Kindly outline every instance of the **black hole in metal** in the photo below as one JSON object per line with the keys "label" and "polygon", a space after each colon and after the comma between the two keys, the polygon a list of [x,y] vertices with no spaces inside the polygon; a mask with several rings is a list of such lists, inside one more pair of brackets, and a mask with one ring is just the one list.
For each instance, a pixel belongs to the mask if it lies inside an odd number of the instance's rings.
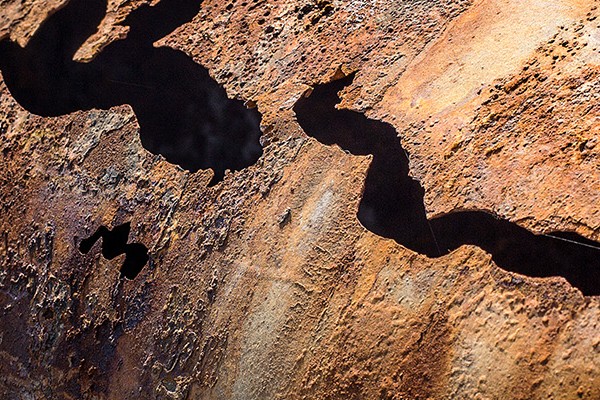
{"label": "black hole in metal", "polygon": [[229,99],[224,89],[211,78],[207,70],[180,51],[165,47],[155,48],[153,43],[192,18],[199,12],[201,0],[163,0],[154,7],[146,5],[132,12],[123,24],[131,27],[127,37],[108,45],[91,63],[79,63],[72,60],[74,54],[84,41],[93,34],[106,12],[106,0],[70,0],[67,5],[46,20],[24,48],[6,39],[0,43],[0,68],[7,86],[14,97],[28,111],[43,116],[59,116],[76,111],[97,108],[105,109],[122,104],[131,105],[139,121],[142,144],[150,151],[162,154],[167,160],[191,171],[212,168],[215,174],[211,185],[221,181],[226,169],[239,170],[255,163],[262,153],[260,143],[260,114],[254,109],[247,109],[241,101]]}
{"label": "black hole in metal", "polygon": [[423,200],[424,190],[419,183],[409,176],[408,157],[394,128],[389,124],[366,118],[363,114],[347,110],[337,110],[334,106],[339,100],[337,93],[353,81],[352,75],[328,84],[316,87],[310,97],[300,99],[294,108],[298,121],[306,133],[326,145],[336,144],[355,155],[374,155],[366,180],[363,198],[359,206],[358,217],[364,227],[377,234],[392,239],[412,250],[431,257],[441,256],[465,244],[476,245],[490,253],[497,265],[507,270],[535,277],[562,276],[585,295],[600,295],[600,244],[573,233],[559,232],[546,235],[537,235],[515,224],[487,213],[478,211],[456,212],[431,220],[427,219]]}
{"label": "black hole in metal", "polygon": [[130,230],[130,223],[125,223],[110,230],[103,225],[91,236],[85,239],[80,242],[79,249],[82,253],[87,254],[98,240],[102,238],[102,256],[109,260],[125,253],[125,259],[121,268],[121,275],[131,280],[137,276],[149,259],[148,252],[146,246],[138,243],[127,243]]}

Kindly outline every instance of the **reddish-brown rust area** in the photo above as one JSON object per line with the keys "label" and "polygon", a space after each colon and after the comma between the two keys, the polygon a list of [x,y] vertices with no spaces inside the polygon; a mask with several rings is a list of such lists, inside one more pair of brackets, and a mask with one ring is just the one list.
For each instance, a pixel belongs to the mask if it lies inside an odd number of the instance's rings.
{"label": "reddish-brown rust area", "polygon": [[[0,5],[3,11],[0,15],[0,40],[8,36],[12,40],[18,42],[21,46],[25,46],[31,37],[47,17],[67,4],[68,0],[33,1],[5,0]],[[74,57],[79,60],[86,61],[92,58],[108,44],[113,41],[126,36],[128,27],[120,25],[129,13],[144,4],[156,4],[157,0],[108,0],[107,7],[107,14],[94,35],[90,37]]]}
{"label": "reddish-brown rust area", "polygon": [[[600,236],[597,110],[598,28],[592,1],[551,1],[542,14],[537,1],[416,1],[317,2],[306,14],[296,2],[205,2],[198,17],[162,41],[187,52],[235,96],[257,104],[263,115],[265,153],[255,166],[227,175],[221,184],[208,188],[210,170],[190,174],[141,148],[136,119],[128,105],[46,119],[28,113],[15,102],[0,78],[0,216],[0,398],[74,398],[341,399],[600,398],[600,305],[597,297],[585,297],[561,278],[531,279],[501,270],[478,248],[465,246],[444,257],[429,259],[364,230],[355,217],[370,158],[352,156],[307,138],[293,118],[292,106],[307,88],[353,70],[360,71],[341,104],[393,123],[411,156],[412,174],[422,179],[432,215],[466,207],[495,212],[538,231],[572,229],[593,239]],[[78,242],[102,225],[112,227],[131,221],[130,240],[147,245],[152,260],[134,281],[118,279],[122,256],[109,261],[101,256],[99,243],[86,256],[77,251]],[[53,6],[30,1],[27,10],[3,1],[0,34],[24,43]],[[112,38],[108,32],[79,54],[85,60]],[[534,167],[551,169],[554,175],[533,176]],[[568,187],[568,200],[555,195]]]}

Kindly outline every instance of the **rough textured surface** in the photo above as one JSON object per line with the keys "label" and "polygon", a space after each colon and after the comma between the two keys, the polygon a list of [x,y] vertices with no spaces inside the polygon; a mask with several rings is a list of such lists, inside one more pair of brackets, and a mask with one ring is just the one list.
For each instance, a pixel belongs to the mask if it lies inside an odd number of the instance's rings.
{"label": "rough textured surface", "polygon": [[[403,2],[401,8],[384,1],[330,3],[336,10],[324,18],[314,6],[309,13],[300,15],[293,4],[248,3],[240,13],[237,7],[228,12],[226,3],[209,8],[165,42],[187,52],[212,71],[214,76],[233,92],[257,100],[266,124],[282,118],[289,106],[310,85],[330,80],[338,70],[359,72],[342,105],[390,122],[396,127],[411,158],[412,174],[425,186],[428,211],[433,216],[459,209],[487,210],[520,223],[537,232],[566,228],[596,239],[600,221],[600,172],[593,158],[579,159],[573,154],[564,154],[570,160],[568,167],[558,153],[565,153],[564,146],[577,150],[577,132],[567,125],[564,114],[574,122],[585,116],[588,125],[579,124],[577,129],[586,132],[582,139],[591,146],[598,140],[598,132],[588,129],[597,116],[597,109],[588,110],[596,91],[587,78],[598,65],[598,28],[596,2],[554,1],[546,2],[506,0],[469,2],[417,1]],[[510,157],[511,168],[506,168],[507,158],[496,155],[501,149]],[[581,104],[580,113],[573,113],[574,103]],[[246,29],[229,29],[232,22]],[[510,134],[519,136],[522,143],[516,143]],[[555,118],[546,118],[549,108]],[[505,92],[503,99],[495,91]]]}
{"label": "rough textured surface", "polygon": [[[0,125],[2,160],[0,203],[0,392],[3,398],[319,398],[342,399],[600,398],[600,298],[583,296],[561,278],[534,279],[502,271],[478,248],[465,246],[445,257],[429,259],[362,229],[355,216],[370,158],[350,155],[307,138],[293,118],[292,106],[308,87],[358,69],[354,85],[345,91],[342,105],[394,123],[411,157],[412,175],[422,179],[431,215],[462,209],[490,210],[537,231],[571,229],[591,238],[600,238],[597,81],[600,30],[593,1],[465,1],[402,1],[343,2],[205,2],[198,17],[162,41],[183,50],[200,63],[233,95],[257,104],[263,115],[265,153],[256,165],[225,177],[221,184],[207,189],[211,171],[186,172],[141,148],[135,116],[127,106],[42,119],[20,108],[0,82]],[[119,279],[120,258],[109,261],[101,257],[98,244],[87,256],[77,251],[77,243],[101,225],[112,226],[131,221],[130,240],[147,245],[152,259],[134,281]],[[2,34],[24,41],[50,11],[51,4],[4,2]]]}
{"label": "rough textured surface", "polygon": [[[68,0],[35,1],[1,0],[0,5],[2,12],[0,16],[0,40],[7,36],[24,47],[46,17],[67,4]],[[75,59],[86,62],[92,58],[108,44],[115,40],[125,37],[128,31],[127,27],[120,25],[129,13],[143,4],[156,4],[158,0],[108,0],[106,17],[98,27],[98,31],[90,37],[75,55]]]}
{"label": "rough textured surface", "polygon": [[1,0],[0,5],[3,11],[0,15],[0,40],[8,36],[13,40],[23,46],[43,21],[51,14],[65,4],[65,0],[54,0],[43,2],[38,1],[28,2],[17,0]]}
{"label": "rough textured surface", "polygon": [[[450,29],[440,44],[445,49],[436,56],[452,61],[444,69],[434,71],[434,78],[425,76],[417,63],[412,77],[409,71],[387,95],[390,105],[382,102],[394,120],[407,127],[405,138],[408,150],[413,155],[414,171],[427,188],[428,204],[433,214],[448,212],[456,208],[487,209],[539,232],[560,226],[597,238],[600,221],[600,172],[593,148],[598,139],[597,123],[598,112],[593,99],[599,94],[593,77],[598,68],[597,25],[595,3],[558,2],[552,7],[541,3],[515,2],[516,9],[502,8],[499,13],[507,18],[489,19],[493,26],[478,26],[473,34],[482,39],[471,42],[464,38],[464,32]],[[428,65],[441,65],[434,61]]]}

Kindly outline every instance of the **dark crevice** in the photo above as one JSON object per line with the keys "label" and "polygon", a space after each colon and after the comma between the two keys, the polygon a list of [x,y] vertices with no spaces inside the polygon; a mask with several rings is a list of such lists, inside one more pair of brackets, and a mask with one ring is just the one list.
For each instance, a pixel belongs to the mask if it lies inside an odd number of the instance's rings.
{"label": "dark crevice", "polygon": [[260,113],[245,107],[242,101],[229,99],[224,89],[210,77],[207,70],[180,51],[165,47],[155,48],[152,43],[190,20],[199,12],[201,0],[163,0],[153,7],[145,5],[131,13],[123,24],[131,28],[126,38],[110,44],[90,63],[79,63],[72,60],[74,54],[87,38],[94,33],[106,12],[106,0],[70,0],[68,4],[45,21],[24,49],[6,39],[0,43],[0,68],[7,86],[16,100],[28,111],[43,116],[59,116],[79,110],[104,109],[123,104],[131,105],[139,121],[142,144],[151,152],[162,154],[169,161],[191,171],[212,168],[215,174],[211,184],[221,181],[226,169],[239,170],[255,163],[262,153],[260,143]]}
{"label": "dark crevice", "polygon": [[90,237],[81,241],[79,247],[80,252],[87,254],[98,240],[102,238],[102,254],[104,258],[111,260],[125,253],[125,259],[120,270],[121,275],[131,280],[137,276],[149,259],[147,247],[138,243],[127,243],[130,230],[130,223],[125,223],[110,230],[103,225]]}
{"label": "dark crevice", "polygon": [[[7,39],[0,42],[0,70],[11,93],[25,109],[42,116],[59,116],[76,111],[130,104],[139,120],[142,143],[150,152],[163,154],[167,160],[192,171],[209,168],[216,172],[211,184],[221,181],[226,169],[238,170],[253,164],[261,155],[259,122],[260,116],[256,110],[248,110],[241,101],[228,99],[224,90],[209,75],[207,71],[182,52],[168,48],[155,48],[151,44],[198,14],[201,0],[163,0],[154,7],[146,5],[133,12],[123,24],[131,27],[127,38],[110,44],[90,63],[76,63],[71,59],[78,48],[96,29],[106,12],[106,0],[70,0],[68,4],[45,21],[24,49]],[[365,227],[375,233],[395,240],[408,248],[431,257],[441,256],[464,244],[476,245],[490,253],[497,264],[507,270],[538,277],[562,276],[587,295],[600,295],[600,254],[597,243],[572,233],[558,232],[551,235],[536,235],[517,225],[484,212],[457,212],[431,220],[427,220],[423,201],[424,189],[408,175],[408,158],[393,127],[352,111],[335,109],[338,91],[352,82],[352,76],[316,88],[310,97],[299,101],[295,107],[299,122],[307,134],[328,145],[336,144],[355,155],[373,155],[357,217]],[[148,260],[147,248],[140,244],[127,244],[129,223],[111,230],[103,226],[90,238],[81,242],[80,250],[86,253],[99,238],[103,240],[102,252],[107,259],[126,254],[121,273],[132,280]]]}
{"label": "dark crevice", "polygon": [[358,218],[364,227],[381,236],[393,239],[409,249],[431,257],[440,257],[465,244],[475,245],[490,253],[495,263],[503,269],[534,277],[562,276],[585,295],[600,295],[600,244],[570,232],[557,232],[550,235],[536,235],[518,225],[481,211],[456,212],[434,219],[427,220],[424,204],[424,190],[418,181],[410,178],[408,158],[394,128],[389,124],[366,118],[363,114],[348,110],[337,110],[335,106],[339,101],[338,92],[351,83],[352,76],[316,87],[310,97],[299,100],[294,108],[298,121],[306,133],[326,145],[337,144],[343,149],[355,155],[374,155],[367,175],[363,197],[358,210]]}

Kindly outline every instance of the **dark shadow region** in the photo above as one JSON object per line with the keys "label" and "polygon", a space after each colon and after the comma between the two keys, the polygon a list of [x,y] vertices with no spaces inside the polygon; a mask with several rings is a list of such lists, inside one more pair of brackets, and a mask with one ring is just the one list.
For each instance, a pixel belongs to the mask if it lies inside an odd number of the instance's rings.
{"label": "dark shadow region", "polygon": [[74,54],[87,38],[94,33],[106,12],[106,0],[70,0],[68,4],[46,20],[24,49],[7,39],[0,43],[0,68],[7,86],[16,100],[28,111],[43,116],[58,116],[81,110],[96,108],[104,109],[123,104],[131,105],[139,122],[141,139],[145,148],[154,153],[160,153],[169,161],[191,171],[212,168],[215,174],[211,185],[221,181],[226,169],[239,170],[255,163],[263,152],[260,143],[260,114],[254,109],[247,109],[242,101],[229,99],[224,89],[211,78],[207,70],[182,52],[168,48],[155,48],[152,44],[198,14],[202,2],[198,0],[163,0],[154,7],[146,5],[131,13],[123,24],[131,27],[127,38],[110,44],[91,63],[79,63],[72,60]]}
{"label": "dark shadow region", "polygon": [[80,252],[87,254],[98,240],[102,238],[102,254],[104,258],[111,260],[125,253],[125,259],[120,270],[121,276],[131,280],[135,278],[143,268],[149,259],[148,251],[145,245],[137,243],[127,243],[130,230],[130,223],[125,223],[110,230],[103,225],[90,237],[81,241],[79,247]]}
{"label": "dark shadow region", "polygon": [[503,269],[534,277],[562,276],[585,295],[600,295],[600,244],[570,232],[557,232],[547,235],[537,235],[513,223],[480,211],[458,212],[427,220],[424,204],[424,191],[419,182],[410,178],[408,156],[403,148],[394,128],[389,124],[366,118],[363,114],[347,110],[336,110],[335,105],[339,101],[338,92],[351,83],[354,75],[315,88],[310,97],[299,100],[294,108],[298,121],[306,133],[326,145],[337,144],[343,149],[355,155],[374,155],[367,175],[363,197],[359,207],[358,218],[365,228],[381,236],[393,239],[409,249],[431,257],[440,257],[465,244],[475,245],[490,253],[495,263]]}

